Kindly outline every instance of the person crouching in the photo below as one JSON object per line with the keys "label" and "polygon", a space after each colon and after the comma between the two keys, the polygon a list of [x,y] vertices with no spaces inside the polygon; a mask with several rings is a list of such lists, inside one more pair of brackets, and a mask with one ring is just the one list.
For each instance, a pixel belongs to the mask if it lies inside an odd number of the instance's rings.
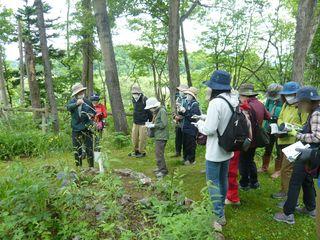
{"label": "person crouching", "polygon": [[147,122],[146,126],[149,130],[153,132],[153,134],[148,134],[155,139],[155,151],[157,167],[155,171],[157,178],[162,178],[168,174],[165,158],[165,149],[167,142],[169,138],[168,123],[168,118],[166,110],[156,98],[149,98],[146,102],[145,110],[150,110],[153,114],[153,120],[151,123]]}

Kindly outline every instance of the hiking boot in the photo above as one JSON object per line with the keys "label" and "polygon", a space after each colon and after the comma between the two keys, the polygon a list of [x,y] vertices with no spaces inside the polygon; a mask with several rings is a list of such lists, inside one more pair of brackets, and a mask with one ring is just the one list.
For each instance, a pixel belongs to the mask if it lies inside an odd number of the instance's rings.
{"label": "hiking boot", "polygon": [[157,175],[155,176],[159,179],[160,179],[164,178],[167,174],[168,173],[159,172],[155,174]]}
{"label": "hiking boot", "polygon": [[180,153],[176,153],[173,155],[169,157],[174,158],[181,157],[181,154]]}
{"label": "hiking boot", "polygon": [[307,215],[311,217],[312,218],[316,218],[316,210],[315,210],[310,211],[308,210],[304,207],[300,208],[302,207],[297,207],[296,210],[299,214]]}
{"label": "hiking boot", "polygon": [[274,216],[274,220],[278,222],[283,222],[291,225],[294,224],[295,224],[294,214],[287,215],[283,213],[276,213]]}
{"label": "hiking boot", "polygon": [[260,184],[258,181],[257,183],[251,184],[250,183],[250,188],[255,190],[260,188]]}
{"label": "hiking boot", "polygon": [[133,152],[131,152],[127,155],[130,157],[136,157],[136,155],[141,154],[137,151]]}
{"label": "hiking boot", "polygon": [[240,201],[236,202],[230,201],[229,199],[225,199],[225,205],[227,205],[240,206],[241,204],[241,202]]}
{"label": "hiking boot", "polygon": [[273,194],[270,196],[274,199],[285,199],[287,196],[287,194],[283,192],[280,192]]}
{"label": "hiking boot", "polygon": [[241,186],[240,184],[239,189],[242,191],[249,191],[250,190],[250,186]]}
{"label": "hiking boot", "polygon": [[134,156],[137,158],[142,158],[146,157],[146,153],[139,153]]}

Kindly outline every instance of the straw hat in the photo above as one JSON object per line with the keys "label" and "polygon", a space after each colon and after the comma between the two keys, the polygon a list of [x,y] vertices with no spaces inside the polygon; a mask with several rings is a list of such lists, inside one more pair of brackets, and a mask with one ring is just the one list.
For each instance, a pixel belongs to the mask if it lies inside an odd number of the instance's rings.
{"label": "straw hat", "polygon": [[188,86],[185,84],[179,84],[181,85],[177,87],[177,90],[182,91],[182,92],[188,89]]}
{"label": "straw hat", "polygon": [[191,87],[184,91],[185,94],[190,94],[191,95],[196,99],[197,98],[198,90],[198,89],[194,87]]}
{"label": "straw hat", "polygon": [[146,105],[145,110],[148,110],[152,108],[159,107],[160,107],[161,104],[156,98],[152,97],[150,99],[149,97],[146,101]]}
{"label": "straw hat", "polygon": [[72,97],[81,92],[87,89],[88,88],[84,87],[81,83],[77,83],[73,85],[72,88]]}
{"label": "straw hat", "polygon": [[132,86],[131,93],[134,94],[142,94],[142,91],[139,85],[136,84]]}

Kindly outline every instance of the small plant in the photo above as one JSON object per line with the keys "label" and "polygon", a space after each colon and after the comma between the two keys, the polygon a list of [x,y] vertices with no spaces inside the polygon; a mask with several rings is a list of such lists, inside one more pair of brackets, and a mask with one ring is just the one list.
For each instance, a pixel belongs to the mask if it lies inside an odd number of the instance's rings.
{"label": "small plant", "polygon": [[129,146],[131,142],[130,143],[130,139],[129,136],[126,135],[121,132],[115,132],[112,138],[113,138],[112,141],[113,145],[117,148],[121,148]]}

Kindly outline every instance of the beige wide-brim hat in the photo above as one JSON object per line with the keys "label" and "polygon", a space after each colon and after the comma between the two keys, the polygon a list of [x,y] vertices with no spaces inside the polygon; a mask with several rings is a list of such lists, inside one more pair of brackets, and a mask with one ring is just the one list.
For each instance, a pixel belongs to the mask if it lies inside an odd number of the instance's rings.
{"label": "beige wide-brim hat", "polygon": [[160,107],[161,105],[161,104],[156,98],[152,97],[150,98],[148,98],[146,102],[146,105],[145,110],[148,110],[152,108]]}
{"label": "beige wide-brim hat", "polygon": [[188,89],[189,88],[188,85],[184,84],[179,84],[181,85],[177,87],[177,91],[178,90],[182,92]]}
{"label": "beige wide-brim hat", "polygon": [[132,86],[131,93],[134,94],[142,94],[142,91],[139,85],[136,84]]}
{"label": "beige wide-brim hat", "polygon": [[189,87],[191,88],[187,88],[189,89],[182,91],[186,94],[190,94],[191,95],[196,99],[197,99],[198,89],[194,87]]}
{"label": "beige wide-brim hat", "polygon": [[77,83],[73,85],[72,88],[72,95],[71,95],[72,97],[81,92],[86,90],[88,88],[84,87],[81,83]]}

